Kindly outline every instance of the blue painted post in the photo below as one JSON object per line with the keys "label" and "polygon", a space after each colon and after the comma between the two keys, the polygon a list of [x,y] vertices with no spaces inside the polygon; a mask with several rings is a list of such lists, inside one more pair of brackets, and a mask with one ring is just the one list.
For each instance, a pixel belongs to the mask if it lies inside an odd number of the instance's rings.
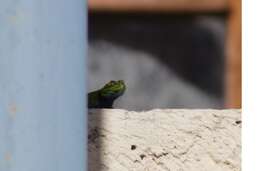
{"label": "blue painted post", "polygon": [[1,0],[0,3],[0,171],[86,171],[87,136],[86,99],[86,6],[85,0]]}

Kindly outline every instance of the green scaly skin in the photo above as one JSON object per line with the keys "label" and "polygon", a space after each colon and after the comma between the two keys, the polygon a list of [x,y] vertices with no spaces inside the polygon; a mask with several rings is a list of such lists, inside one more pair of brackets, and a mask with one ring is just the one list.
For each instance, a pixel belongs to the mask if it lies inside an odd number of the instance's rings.
{"label": "green scaly skin", "polygon": [[113,106],[114,100],[123,95],[126,89],[126,88],[125,84],[123,80],[118,80],[120,81],[111,81],[108,83],[102,88],[98,90],[88,93],[88,108],[113,108]]}

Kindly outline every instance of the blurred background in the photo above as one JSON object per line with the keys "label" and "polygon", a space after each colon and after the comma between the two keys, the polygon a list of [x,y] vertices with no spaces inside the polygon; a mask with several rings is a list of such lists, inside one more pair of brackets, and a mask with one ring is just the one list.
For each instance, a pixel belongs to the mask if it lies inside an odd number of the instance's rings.
{"label": "blurred background", "polygon": [[123,1],[117,0],[89,0],[89,27],[88,69],[89,91],[93,91],[100,88],[106,83],[111,80],[125,80],[127,87],[126,92],[120,99],[116,101],[115,108],[122,108],[130,110],[146,110],[156,108],[241,108],[241,0],[147,0],[143,1],[137,0],[127,0]]}

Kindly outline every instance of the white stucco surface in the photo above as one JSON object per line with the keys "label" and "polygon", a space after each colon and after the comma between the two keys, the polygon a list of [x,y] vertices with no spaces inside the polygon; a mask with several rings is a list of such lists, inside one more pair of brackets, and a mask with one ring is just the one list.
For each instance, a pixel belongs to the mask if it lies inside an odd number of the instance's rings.
{"label": "white stucco surface", "polygon": [[103,171],[107,170],[116,171],[241,171],[241,110],[201,110],[157,109],[149,111],[139,112],[129,111],[117,109],[103,109],[99,110],[89,110],[89,171]]}

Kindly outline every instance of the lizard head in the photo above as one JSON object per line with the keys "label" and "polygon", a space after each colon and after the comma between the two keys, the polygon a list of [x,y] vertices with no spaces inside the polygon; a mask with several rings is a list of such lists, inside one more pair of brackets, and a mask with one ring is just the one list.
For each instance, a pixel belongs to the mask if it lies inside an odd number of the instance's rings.
{"label": "lizard head", "polygon": [[101,90],[100,92],[101,96],[107,98],[111,99],[115,99],[122,95],[123,95],[123,92],[124,94],[126,88],[125,84],[123,80],[118,80],[120,81],[111,81],[104,86]]}

